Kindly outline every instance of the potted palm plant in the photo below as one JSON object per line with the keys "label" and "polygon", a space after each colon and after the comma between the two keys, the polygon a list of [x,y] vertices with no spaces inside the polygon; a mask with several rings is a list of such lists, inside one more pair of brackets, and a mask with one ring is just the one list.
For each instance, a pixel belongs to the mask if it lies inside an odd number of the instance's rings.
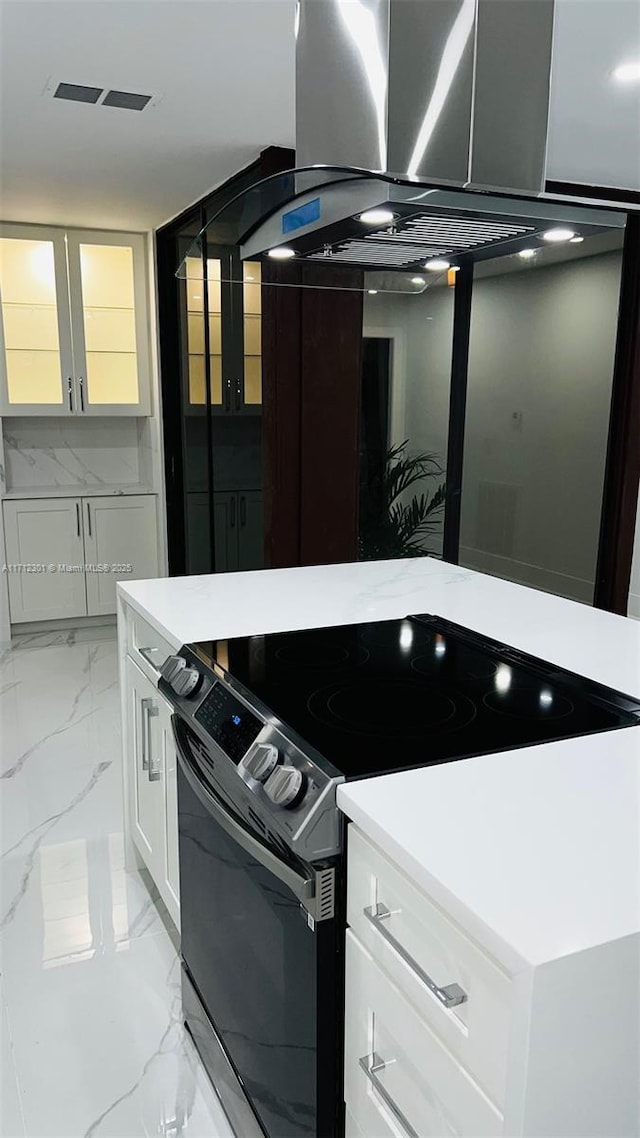
{"label": "potted palm plant", "polygon": [[409,489],[427,479],[437,479],[444,473],[435,455],[427,453],[407,455],[408,439],[401,444],[388,450],[381,473],[371,481],[360,505],[360,525],[359,554],[361,561],[424,556],[434,553],[425,544],[426,539],[440,532],[445,501],[446,483],[442,480],[431,495],[424,492],[408,496]]}

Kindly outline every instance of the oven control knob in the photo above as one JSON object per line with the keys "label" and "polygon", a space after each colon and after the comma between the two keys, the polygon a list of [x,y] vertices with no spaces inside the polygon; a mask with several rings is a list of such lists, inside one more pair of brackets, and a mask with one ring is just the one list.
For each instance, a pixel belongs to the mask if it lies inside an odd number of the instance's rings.
{"label": "oven control knob", "polygon": [[276,805],[283,807],[292,807],[298,804],[303,796],[306,789],[306,782],[304,774],[292,766],[283,765],[276,768],[265,783],[265,791],[271,801]]}
{"label": "oven control knob", "polygon": [[195,668],[186,666],[178,671],[171,683],[171,687],[176,694],[182,697],[186,698],[193,694],[199,684],[200,678],[199,672]]}
{"label": "oven control knob", "polygon": [[257,781],[261,782],[265,782],[269,777],[277,765],[279,757],[278,751],[275,745],[271,744],[259,744],[253,753],[245,761],[244,765],[245,769],[250,776]]}
{"label": "oven control knob", "polygon": [[161,676],[170,684],[180,671],[186,667],[186,662],[181,656],[175,655],[171,655],[162,663],[160,670]]}

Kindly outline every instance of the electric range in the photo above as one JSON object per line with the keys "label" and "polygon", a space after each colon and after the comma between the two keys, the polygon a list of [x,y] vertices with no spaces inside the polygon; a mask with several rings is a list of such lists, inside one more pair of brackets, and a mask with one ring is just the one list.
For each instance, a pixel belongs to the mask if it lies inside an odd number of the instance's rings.
{"label": "electric range", "polygon": [[519,747],[640,725],[640,701],[433,616],[425,615],[396,620],[194,643],[164,662],[160,687],[175,708],[173,722],[178,760],[178,799],[184,1012],[188,1026],[235,1127],[244,1137],[293,1138],[340,1135],[342,1126],[342,954],[345,918],[345,842],[335,791],[340,782],[510,750],[515,763]]}

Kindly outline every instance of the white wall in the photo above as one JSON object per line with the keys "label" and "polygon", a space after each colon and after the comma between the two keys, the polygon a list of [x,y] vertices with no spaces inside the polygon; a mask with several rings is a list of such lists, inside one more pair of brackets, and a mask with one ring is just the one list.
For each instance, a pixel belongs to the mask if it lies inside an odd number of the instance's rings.
{"label": "white wall", "polygon": [[[461,523],[461,564],[588,602],[592,599],[598,538],[619,294],[620,255],[617,251],[556,264],[478,278],[474,284]],[[433,450],[446,462],[452,333],[453,289],[435,287],[416,297],[366,296],[365,324],[404,326],[406,338],[406,434],[413,450]]]}
{"label": "white wall", "polygon": [[617,320],[620,254],[616,252],[479,281],[474,289],[471,334],[461,528],[461,562],[587,602],[592,599],[599,530]]}
{"label": "white wall", "polygon": [[[392,367],[391,424],[391,441],[394,446],[408,439],[408,454],[426,453],[433,454],[444,470],[447,450],[453,314],[453,288],[435,288],[418,295],[383,293],[365,295],[364,318],[364,334],[374,327],[379,335],[386,331],[392,339],[392,353],[400,352],[400,369]],[[417,483],[408,493],[408,497],[422,493],[432,496],[445,474]],[[442,514],[438,530],[424,541],[425,546],[431,553],[442,554]]]}

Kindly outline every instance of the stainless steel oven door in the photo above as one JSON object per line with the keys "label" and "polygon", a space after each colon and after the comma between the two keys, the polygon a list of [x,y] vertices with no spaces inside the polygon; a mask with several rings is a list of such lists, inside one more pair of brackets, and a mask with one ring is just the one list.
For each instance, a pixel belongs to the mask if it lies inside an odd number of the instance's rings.
{"label": "stainless steel oven door", "polygon": [[191,743],[189,728],[174,715],[174,731],[178,754],[178,796],[182,953],[186,973],[264,1133],[271,1138],[296,1138],[336,1135],[341,1104],[340,1081],[341,996],[338,930],[335,918],[314,925],[305,916],[304,904],[312,898],[315,882],[313,870],[251,831],[219,793]]}

